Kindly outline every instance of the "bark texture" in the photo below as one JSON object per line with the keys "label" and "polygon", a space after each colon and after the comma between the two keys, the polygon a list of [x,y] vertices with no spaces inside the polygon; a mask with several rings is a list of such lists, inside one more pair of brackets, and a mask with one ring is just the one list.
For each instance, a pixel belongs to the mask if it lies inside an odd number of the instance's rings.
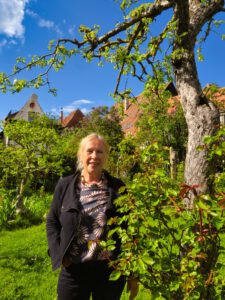
{"label": "bark texture", "polygon": [[[177,0],[174,10],[177,23],[177,37],[185,33],[184,38],[175,40],[174,49],[180,51],[179,57],[174,59],[173,64],[175,75],[177,88],[181,99],[181,103],[183,108],[188,128],[188,142],[185,169],[185,183],[191,186],[197,185],[197,191],[200,193],[210,192],[211,189],[210,176],[213,170],[212,164],[207,160],[208,150],[205,148],[199,150],[199,146],[203,145],[203,138],[207,135],[211,135],[217,130],[219,122],[219,111],[213,103],[203,95],[200,83],[198,77],[194,54],[194,49],[197,35],[204,24],[223,7],[225,1],[209,1],[204,5],[199,1]],[[193,193],[186,200],[188,205],[192,207]]]}

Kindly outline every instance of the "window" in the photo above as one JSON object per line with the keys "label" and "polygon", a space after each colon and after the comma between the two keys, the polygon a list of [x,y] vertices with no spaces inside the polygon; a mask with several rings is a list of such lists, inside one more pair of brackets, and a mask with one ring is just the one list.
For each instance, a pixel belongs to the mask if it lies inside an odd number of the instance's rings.
{"label": "window", "polygon": [[34,120],[36,116],[37,113],[32,111],[29,111],[28,114],[28,121],[30,122]]}
{"label": "window", "polygon": [[225,126],[225,112],[221,112],[223,113],[220,113],[220,124],[223,126]]}

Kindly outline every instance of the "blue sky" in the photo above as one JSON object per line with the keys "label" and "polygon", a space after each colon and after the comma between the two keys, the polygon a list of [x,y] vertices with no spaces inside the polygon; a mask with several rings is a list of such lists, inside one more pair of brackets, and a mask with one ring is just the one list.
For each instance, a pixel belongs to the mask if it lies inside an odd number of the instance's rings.
{"label": "blue sky", "polygon": [[[9,73],[18,56],[25,56],[29,58],[32,54],[41,54],[46,53],[49,40],[65,37],[71,38],[76,35],[80,24],[84,24],[91,26],[98,23],[102,29],[101,33],[113,28],[115,24],[123,18],[119,8],[119,4],[111,0],[69,0],[65,1],[61,0],[0,0],[0,72],[5,72]],[[43,109],[47,113],[53,113],[57,115],[62,106],[65,114],[79,107],[84,112],[89,111],[92,107],[96,107],[100,105],[106,105],[111,106],[114,102],[110,94],[114,89],[116,82],[117,73],[109,63],[103,68],[97,67],[97,63],[93,62],[90,64],[86,63],[82,58],[72,58],[67,64],[63,70],[56,73],[51,73],[50,80],[53,86],[57,88],[58,92],[56,97],[52,96],[45,87],[38,89],[27,89],[17,94],[13,94],[9,93],[5,94],[0,93],[0,101],[1,105],[0,114],[0,120],[5,118],[10,110],[14,111],[19,110],[30,97],[32,93],[37,94],[39,102]],[[212,33],[205,45],[203,53],[205,57],[205,62],[198,63],[199,77],[203,86],[212,82],[225,87],[225,41],[222,41],[217,33]],[[143,90],[143,86],[135,80],[129,78],[128,85],[133,88],[133,94],[138,95]],[[225,15],[218,15],[219,19],[225,19]],[[224,25],[219,29],[225,31]]]}

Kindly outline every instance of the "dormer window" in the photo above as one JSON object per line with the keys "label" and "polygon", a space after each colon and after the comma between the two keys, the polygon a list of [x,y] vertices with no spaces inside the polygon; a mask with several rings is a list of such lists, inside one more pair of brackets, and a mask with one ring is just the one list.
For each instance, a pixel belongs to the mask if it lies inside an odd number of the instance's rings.
{"label": "dormer window", "polygon": [[34,120],[37,114],[36,112],[30,111],[28,113],[28,121],[30,122]]}

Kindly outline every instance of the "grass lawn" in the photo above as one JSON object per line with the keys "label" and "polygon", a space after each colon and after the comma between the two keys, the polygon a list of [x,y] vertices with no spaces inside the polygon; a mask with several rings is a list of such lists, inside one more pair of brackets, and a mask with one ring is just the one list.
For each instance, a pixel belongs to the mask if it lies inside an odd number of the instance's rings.
{"label": "grass lawn", "polygon": [[[45,224],[40,224],[42,225],[35,226],[25,229],[21,229],[10,231],[4,231],[0,232],[0,299],[3,300],[31,299],[44,300],[52,300],[56,299],[56,288],[58,272],[52,272],[50,263],[50,259],[47,254],[47,245],[45,229]],[[149,300],[150,296],[147,291],[141,290],[136,300]],[[128,300],[128,295],[124,292],[121,300]]]}
{"label": "grass lawn", "polygon": [[0,233],[0,299],[4,300],[17,299],[56,299],[55,288],[58,274],[51,271],[50,261],[47,255],[47,246],[45,232],[45,226],[43,223],[42,225],[30,227],[30,228],[11,231],[4,231]]}

